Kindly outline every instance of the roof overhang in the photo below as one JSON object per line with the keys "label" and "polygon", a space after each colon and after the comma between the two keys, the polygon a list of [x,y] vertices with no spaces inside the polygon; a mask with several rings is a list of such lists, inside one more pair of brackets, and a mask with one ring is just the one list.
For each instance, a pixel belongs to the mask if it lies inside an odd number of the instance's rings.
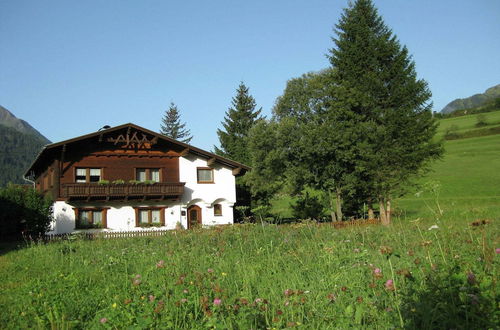
{"label": "roof overhang", "polygon": [[30,177],[33,172],[35,179],[46,168],[46,164],[50,159],[54,159],[57,154],[64,152],[67,147],[87,140],[91,140],[97,137],[101,140],[110,133],[126,129],[134,129],[142,132],[150,136],[159,140],[165,141],[176,146],[180,149],[180,156],[186,156],[192,154],[206,158],[211,164],[218,163],[228,167],[232,169],[234,175],[242,175],[251,168],[248,166],[232,160],[215,154],[193,146],[176,140],[155,132],[131,123],[125,124],[105,129],[70,139],[46,145],[43,148],[23,176]]}

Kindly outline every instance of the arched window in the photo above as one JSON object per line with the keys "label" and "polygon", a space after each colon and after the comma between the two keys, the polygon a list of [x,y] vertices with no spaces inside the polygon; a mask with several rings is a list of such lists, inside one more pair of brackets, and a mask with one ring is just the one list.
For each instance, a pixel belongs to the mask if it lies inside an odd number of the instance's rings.
{"label": "arched window", "polygon": [[222,208],[221,204],[216,204],[213,206],[214,212],[214,216],[222,216]]}

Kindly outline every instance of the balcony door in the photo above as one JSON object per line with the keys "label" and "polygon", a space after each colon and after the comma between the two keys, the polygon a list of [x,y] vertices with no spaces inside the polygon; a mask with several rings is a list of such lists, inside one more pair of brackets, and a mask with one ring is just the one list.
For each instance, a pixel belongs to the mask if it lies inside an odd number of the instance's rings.
{"label": "balcony door", "polygon": [[201,208],[196,205],[194,205],[189,207],[187,211],[188,217],[188,229],[189,229],[201,226],[202,222],[202,217]]}

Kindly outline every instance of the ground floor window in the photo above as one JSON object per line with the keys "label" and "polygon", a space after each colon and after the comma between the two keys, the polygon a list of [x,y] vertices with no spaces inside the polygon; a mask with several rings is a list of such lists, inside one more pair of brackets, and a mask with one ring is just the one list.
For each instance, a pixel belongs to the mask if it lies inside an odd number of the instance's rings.
{"label": "ground floor window", "polygon": [[214,216],[222,216],[222,205],[220,204],[215,204],[213,208],[214,208]]}
{"label": "ground floor window", "polygon": [[165,207],[156,207],[152,208],[142,207],[135,209],[136,217],[136,226],[138,227],[165,226],[164,213],[165,215]]}
{"label": "ground floor window", "polygon": [[75,208],[74,210],[75,212],[76,228],[79,229],[102,228],[107,228],[107,208]]}

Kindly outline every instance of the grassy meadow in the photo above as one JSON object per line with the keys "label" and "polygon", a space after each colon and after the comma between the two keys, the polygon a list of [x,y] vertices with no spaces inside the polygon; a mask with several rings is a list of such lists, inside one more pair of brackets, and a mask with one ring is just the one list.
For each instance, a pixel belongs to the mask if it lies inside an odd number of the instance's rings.
{"label": "grassy meadow", "polygon": [[[320,224],[309,222],[285,225],[264,225],[252,224],[172,232],[162,237],[83,240],[77,239],[44,244],[32,243],[14,250],[0,249],[0,328],[98,329],[147,328],[182,329],[275,329],[292,328],[317,329],[373,328],[446,329],[491,329],[500,327],[500,299],[498,287],[500,264],[500,134],[447,141],[445,158],[435,164],[433,172],[422,179],[422,187],[396,202],[394,222],[390,227],[369,226],[335,229],[328,223]],[[440,131],[446,130],[447,120],[463,120],[464,127],[474,130],[475,116],[444,119]],[[284,202],[274,204],[286,213],[289,208]]]}
{"label": "grassy meadow", "polygon": [[304,223],[292,225],[242,225],[201,230],[176,232],[157,238],[74,240],[48,244],[38,244],[3,255],[0,259],[0,309],[0,324],[6,328],[110,328],[223,329],[308,328],[317,329],[362,327],[373,328],[495,328],[499,323],[497,283],[500,260],[499,223],[490,219],[473,225],[462,218],[455,221],[397,221],[389,228],[370,226],[337,230],[327,224]]}

